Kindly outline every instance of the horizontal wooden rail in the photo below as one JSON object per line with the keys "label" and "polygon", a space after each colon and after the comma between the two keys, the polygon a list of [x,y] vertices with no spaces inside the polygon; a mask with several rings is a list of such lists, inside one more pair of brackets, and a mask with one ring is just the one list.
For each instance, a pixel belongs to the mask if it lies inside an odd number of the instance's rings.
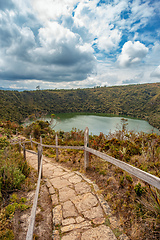
{"label": "horizontal wooden rail", "polygon": [[33,154],[37,155],[39,154],[31,150],[25,149],[25,151],[26,151]]}
{"label": "horizontal wooden rail", "polygon": [[116,159],[103,153],[96,150],[92,149],[88,147],[84,148],[89,152],[103,159],[104,160],[113,164],[127,172],[148,183],[149,184],[159,189],[160,189],[160,178],[157,177],[153,175],[141,170],[126,163],[122,161]]}
{"label": "horizontal wooden rail", "polygon": [[80,150],[84,150],[84,146],[57,146],[57,148],[62,149],[71,149]]}
{"label": "horizontal wooden rail", "polygon": [[27,233],[26,240],[32,240],[33,238],[34,225],[35,221],[36,211],[38,199],[39,189],[40,189],[40,185],[42,170],[43,155],[42,154],[41,159],[38,178],[37,185],[37,186],[34,199],[32,208],[31,213],[30,222]]}

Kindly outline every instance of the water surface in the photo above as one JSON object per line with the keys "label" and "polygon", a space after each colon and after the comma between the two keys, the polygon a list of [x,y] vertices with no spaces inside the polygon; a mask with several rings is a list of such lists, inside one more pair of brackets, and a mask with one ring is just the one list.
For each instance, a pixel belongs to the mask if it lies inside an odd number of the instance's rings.
{"label": "water surface", "polygon": [[[87,115],[69,114],[65,113],[63,114],[59,114],[55,115],[60,119],[57,119],[57,124],[54,128],[55,131],[63,130],[64,131],[69,131],[73,129],[71,128],[77,128],[75,129],[84,130],[87,126],[89,129],[89,133],[95,135],[99,135],[100,132],[104,132],[102,133],[107,134],[110,132],[114,132],[117,130],[121,129],[122,127],[121,121],[122,117],[113,117],[92,115]],[[150,133],[154,132],[155,133],[160,134],[160,131],[149,124],[147,121],[128,118],[124,118],[128,120],[127,123],[128,121],[127,129],[130,131]],[[50,120],[50,116],[46,116],[44,120]],[[55,121],[52,125],[53,126],[55,125]]]}

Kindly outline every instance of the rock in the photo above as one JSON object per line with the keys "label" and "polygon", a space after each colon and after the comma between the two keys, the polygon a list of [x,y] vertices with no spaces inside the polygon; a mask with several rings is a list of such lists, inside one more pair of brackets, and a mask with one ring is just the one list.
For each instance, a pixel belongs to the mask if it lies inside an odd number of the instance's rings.
{"label": "rock", "polygon": [[62,220],[62,225],[64,226],[68,225],[73,224],[76,222],[74,218],[69,218]]}
{"label": "rock", "polygon": [[75,190],[77,193],[78,194],[83,194],[89,192],[91,192],[91,188],[90,187],[87,183],[83,182],[79,182],[81,183],[77,183],[75,186]]}
{"label": "rock", "polygon": [[60,238],[58,230],[54,230],[53,233],[53,240],[59,240]]}
{"label": "rock", "polygon": [[55,194],[55,191],[53,187],[51,185],[49,188],[49,193],[50,195]]}
{"label": "rock", "polygon": [[58,203],[58,199],[57,194],[53,194],[52,196],[51,194],[52,205],[58,205],[59,201]]}
{"label": "rock", "polygon": [[70,182],[75,184],[81,182],[82,180],[82,178],[80,176],[76,175],[75,175],[69,178],[69,180]]}
{"label": "rock", "polygon": [[63,216],[64,218],[71,217],[76,217],[78,214],[76,210],[76,209],[71,201],[67,201],[65,202],[64,202],[63,206],[62,210],[63,208]]}
{"label": "rock", "polygon": [[76,219],[76,222],[79,223],[83,222],[85,219],[80,216],[79,215]]}
{"label": "rock", "polygon": [[93,224],[98,225],[105,223],[105,218],[101,217],[103,218],[97,218],[93,219]]}
{"label": "rock", "polygon": [[116,240],[116,238],[114,234],[113,233],[110,228],[104,225],[101,225],[101,226],[94,228],[92,228],[88,230],[83,233],[82,234],[81,240],[103,240],[101,239],[106,240]]}
{"label": "rock", "polygon": [[90,209],[98,204],[97,198],[91,193],[86,193],[88,194],[83,194],[85,195],[74,197],[76,198],[72,200],[78,210],[79,214],[80,213],[84,212]]}
{"label": "rock", "polygon": [[89,210],[85,212],[83,212],[84,217],[90,219],[91,220],[95,218],[103,218],[104,216],[102,209],[100,206],[96,206],[98,207],[94,207]]}
{"label": "rock", "polygon": [[61,230],[62,233],[71,231],[75,229],[89,229],[87,228],[91,227],[91,222],[87,221],[84,221],[84,222],[77,224],[73,224],[66,226],[62,227]]}
{"label": "rock", "polygon": [[53,225],[55,225],[56,226],[61,224],[62,222],[62,209],[61,205],[56,206],[53,210]]}
{"label": "rock", "polygon": [[80,240],[81,238],[80,239],[81,235],[79,232],[73,231],[72,232],[64,236],[63,236],[61,240]]}
{"label": "rock", "polygon": [[75,198],[76,194],[74,190],[68,187],[65,187],[59,190],[59,198],[60,202],[64,202],[72,198]]}
{"label": "rock", "polygon": [[60,189],[69,185],[71,185],[71,184],[68,180],[64,179],[59,178],[61,177],[57,177],[50,180],[51,184],[55,187],[54,188]]}

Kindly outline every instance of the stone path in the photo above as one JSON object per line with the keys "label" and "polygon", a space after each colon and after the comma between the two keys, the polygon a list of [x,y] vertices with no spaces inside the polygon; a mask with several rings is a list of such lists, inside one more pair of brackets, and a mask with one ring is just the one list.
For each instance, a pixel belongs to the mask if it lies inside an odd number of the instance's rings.
{"label": "stone path", "polygon": [[[114,240],[118,239],[122,240],[126,240],[129,238],[123,233],[118,234],[118,238],[116,238],[113,232],[110,227],[112,222],[113,227],[112,229],[117,231],[117,225],[116,221],[114,217],[112,217],[110,208],[106,201],[105,202],[102,195],[98,194],[99,190],[97,185],[92,182],[79,172],[73,172],[66,169],[56,163],[52,162],[52,160],[44,157],[43,162],[43,174],[51,197],[53,208],[53,240],[99,240]],[[27,159],[30,165],[36,169],[37,169],[37,156],[31,153],[27,153]]]}

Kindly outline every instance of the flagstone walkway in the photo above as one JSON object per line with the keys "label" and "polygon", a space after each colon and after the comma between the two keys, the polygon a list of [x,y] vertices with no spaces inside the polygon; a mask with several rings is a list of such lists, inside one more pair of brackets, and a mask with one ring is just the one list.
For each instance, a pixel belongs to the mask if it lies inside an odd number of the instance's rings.
{"label": "flagstone walkway", "polygon": [[[49,193],[51,197],[53,208],[53,239],[56,240],[100,240],[117,240],[115,239],[125,240],[129,239],[126,235],[120,232],[116,238],[113,232],[110,227],[112,226],[112,229],[117,231],[117,223],[115,218],[111,214],[111,210],[109,206],[100,193],[98,186],[88,179],[82,174],[78,172],[73,172],[60,166],[58,163],[52,162],[54,160],[44,157],[43,162],[43,177],[49,190]],[[27,160],[33,168],[37,169],[37,156],[33,154],[27,152]]]}

